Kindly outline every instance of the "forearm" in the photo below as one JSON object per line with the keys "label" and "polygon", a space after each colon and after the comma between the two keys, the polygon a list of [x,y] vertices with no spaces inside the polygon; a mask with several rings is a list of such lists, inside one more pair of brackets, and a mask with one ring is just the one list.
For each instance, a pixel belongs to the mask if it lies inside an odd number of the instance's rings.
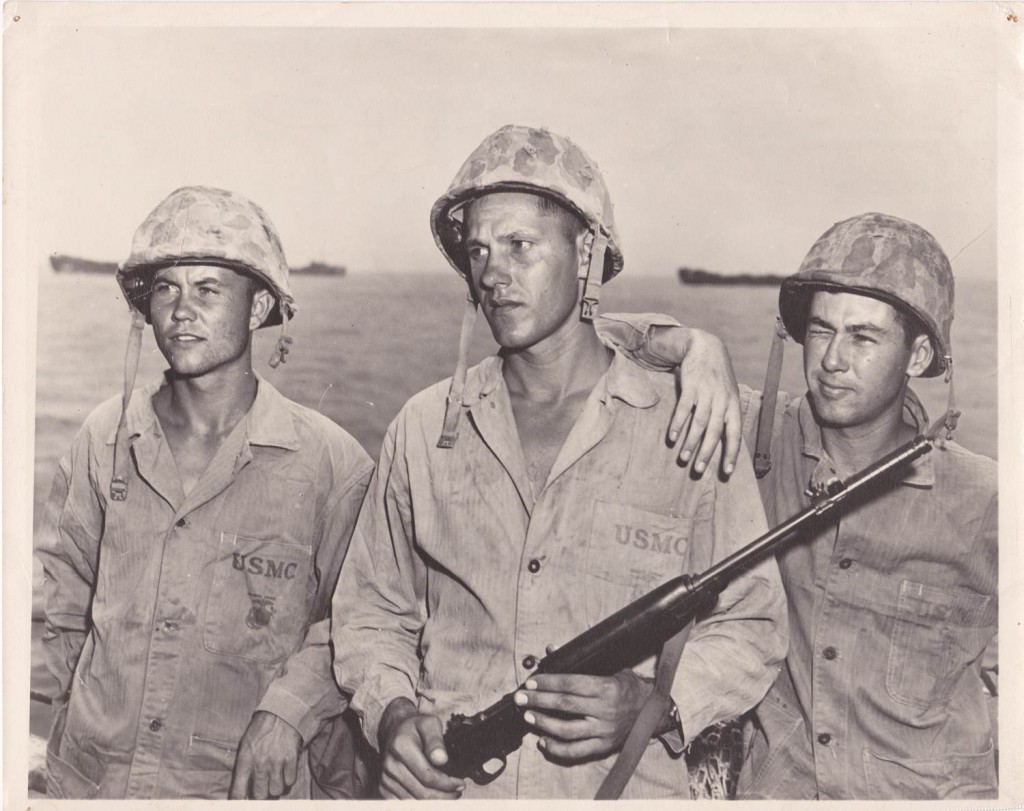
{"label": "forearm", "polygon": [[324,721],[342,713],[349,703],[338,689],[331,672],[331,653],[329,645],[329,620],[325,619],[310,627],[302,647],[287,660],[279,675],[270,683],[256,710],[271,713],[286,722],[298,732],[306,745],[314,737]]}

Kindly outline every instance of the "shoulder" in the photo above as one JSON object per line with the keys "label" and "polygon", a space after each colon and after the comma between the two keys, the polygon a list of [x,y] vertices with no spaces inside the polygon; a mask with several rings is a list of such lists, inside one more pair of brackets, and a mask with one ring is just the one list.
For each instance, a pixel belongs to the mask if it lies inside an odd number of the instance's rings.
{"label": "shoulder", "polygon": [[954,441],[937,442],[934,453],[937,482],[940,486],[951,488],[963,495],[958,496],[965,503],[976,503],[980,500],[994,498],[998,489],[998,464],[992,458],[972,452]]}
{"label": "shoulder", "polygon": [[334,471],[336,475],[346,479],[349,475],[370,474],[374,465],[369,455],[357,440],[343,428],[324,414],[282,396],[282,401],[290,413],[301,448],[314,450]]}
{"label": "shoulder", "polygon": [[[407,400],[392,423],[389,429],[389,435],[412,428],[436,435],[432,437],[435,443],[441,432],[448,397],[453,377],[448,377],[418,392]],[[500,373],[500,359],[492,355],[467,370],[462,407],[478,397],[482,389]]]}
{"label": "shoulder", "polygon": [[[76,455],[84,451],[94,454],[105,445],[113,445],[121,413],[122,399],[121,395],[115,395],[104,401],[92,410],[83,422],[72,443],[71,454]],[[136,392],[134,396],[140,396],[141,392]]]}

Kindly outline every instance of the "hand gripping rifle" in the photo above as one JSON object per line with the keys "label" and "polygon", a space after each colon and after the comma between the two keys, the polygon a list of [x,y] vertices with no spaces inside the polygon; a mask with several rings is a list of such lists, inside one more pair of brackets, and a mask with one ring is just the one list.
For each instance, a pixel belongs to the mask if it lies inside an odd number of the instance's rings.
{"label": "hand gripping rifle", "polygon": [[[932,449],[935,432],[929,430],[843,482],[836,478],[828,482],[819,501],[697,576],[683,575],[669,580],[555,650],[539,662],[535,673],[611,675],[658,651],[663,643],[716,603],[720,593],[733,579],[806,527],[823,523],[856,493],[876,482],[892,481],[895,474]],[[504,768],[506,755],[518,749],[528,729],[520,709],[514,703],[510,692],[489,707],[471,716],[453,714],[443,737],[449,760],[443,770],[457,778],[470,778],[480,785],[493,781]]]}

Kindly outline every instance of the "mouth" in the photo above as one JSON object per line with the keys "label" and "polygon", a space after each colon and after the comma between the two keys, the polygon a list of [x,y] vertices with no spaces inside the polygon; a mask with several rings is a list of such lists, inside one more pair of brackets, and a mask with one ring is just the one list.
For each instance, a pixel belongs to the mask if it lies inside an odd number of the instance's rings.
{"label": "mouth", "polygon": [[504,310],[511,309],[515,307],[521,306],[522,303],[518,301],[510,299],[490,299],[487,304],[492,311]]}
{"label": "mouth", "polygon": [[185,344],[189,344],[203,341],[204,339],[192,334],[186,334],[171,335],[169,339],[172,343]]}
{"label": "mouth", "polygon": [[833,385],[818,379],[818,385],[820,394],[829,399],[837,399],[849,393],[851,389],[847,387]]}

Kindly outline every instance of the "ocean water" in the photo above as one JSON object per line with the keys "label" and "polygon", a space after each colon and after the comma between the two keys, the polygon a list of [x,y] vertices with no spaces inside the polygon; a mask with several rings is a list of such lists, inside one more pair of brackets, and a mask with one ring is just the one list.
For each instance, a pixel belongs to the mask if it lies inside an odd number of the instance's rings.
{"label": "ocean water", "polygon": [[[291,330],[296,338],[287,363],[274,371],[265,366],[278,332],[275,327],[257,334],[256,368],[288,397],[323,412],[344,427],[376,458],[387,425],[410,395],[452,373],[465,293],[455,273],[426,272],[294,278],[294,291],[300,310]],[[38,321],[35,486],[36,525],[58,462],[85,417],[100,402],[120,393],[125,341],[131,321],[114,279],[104,276],[54,274],[47,268],[40,270],[40,308]],[[674,279],[624,276],[604,288],[604,311],[666,312],[686,324],[718,333],[728,345],[739,381],[761,388],[777,302],[776,288],[682,286]],[[954,333],[957,393],[963,414],[956,438],[968,448],[993,457],[997,454],[996,284],[960,285]],[[165,365],[147,329],[137,384],[158,379]],[[797,394],[804,391],[799,348],[789,341],[782,383],[784,390]],[[945,407],[946,387],[939,379],[914,385],[934,419]],[[479,318],[472,350],[474,361],[495,350],[483,318]],[[46,690],[47,679],[38,644],[33,645],[33,689]],[[32,733],[45,734],[49,709],[33,702]],[[40,616],[38,571],[34,615]],[[33,639],[38,639],[39,625],[34,622]]]}
{"label": "ocean water", "polygon": [[[277,328],[257,332],[255,368],[288,396],[331,417],[353,435],[375,459],[386,427],[409,396],[452,373],[465,291],[457,275],[427,272],[295,278],[293,291],[300,308],[291,330],[296,338],[287,363],[272,371],[266,364],[277,336]],[[85,417],[98,403],[120,392],[125,341],[130,319],[114,280],[104,276],[54,274],[47,269],[40,272],[40,309],[38,325],[36,448],[36,504],[45,497],[58,460]],[[762,387],[778,293],[772,287],[686,287],[672,278],[622,277],[603,288],[603,311],[666,312],[686,324],[715,332],[727,343],[739,380],[757,388]],[[960,285],[953,336],[958,401],[964,414],[956,435],[961,444],[980,453],[996,457],[996,284]],[[789,341],[781,386],[792,394],[804,392],[799,347]],[[138,377],[139,385],[157,379],[165,365],[147,329]],[[945,407],[946,387],[940,379],[914,383],[934,419]],[[484,357],[495,349],[482,316],[478,319],[472,351],[473,360]]]}

